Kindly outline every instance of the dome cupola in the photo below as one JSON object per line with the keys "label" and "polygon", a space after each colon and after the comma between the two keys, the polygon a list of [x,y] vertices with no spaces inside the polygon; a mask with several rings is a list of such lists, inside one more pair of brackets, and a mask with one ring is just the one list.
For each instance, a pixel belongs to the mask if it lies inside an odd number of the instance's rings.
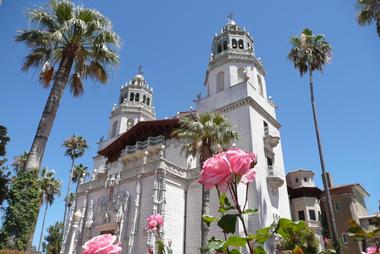
{"label": "dome cupola", "polygon": [[109,136],[111,138],[116,136],[126,131],[132,127],[140,121],[153,120],[156,118],[152,100],[153,96],[153,88],[151,88],[145,79],[143,75],[142,67],[139,65],[137,74],[129,81],[124,85],[121,86],[119,100],[118,104],[113,107],[110,118],[111,118],[111,123]]}

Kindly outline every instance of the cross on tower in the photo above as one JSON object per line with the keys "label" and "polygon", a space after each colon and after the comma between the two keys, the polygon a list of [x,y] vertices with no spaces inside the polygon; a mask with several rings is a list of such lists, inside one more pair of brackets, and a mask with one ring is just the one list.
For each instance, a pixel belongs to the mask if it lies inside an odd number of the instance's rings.
{"label": "cross on tower", "polygon": [[233,19],[234,13],[231,11],[230,11],[228,16],[227,17],[228,21],[232,21]]}
{"label": "cross on tower", "polygon": [[142,65],[139,65],[138,68],[138,74],[142,75],[143,73],[143,69]]}

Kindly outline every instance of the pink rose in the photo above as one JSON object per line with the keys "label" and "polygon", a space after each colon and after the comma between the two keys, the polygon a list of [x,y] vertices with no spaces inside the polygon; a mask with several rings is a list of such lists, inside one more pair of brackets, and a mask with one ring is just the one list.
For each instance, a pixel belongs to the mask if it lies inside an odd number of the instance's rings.
{"label": "pink rose", "polygon": [[164,221],[163,217],[159,214],[153,214],[155,215],[151,215],[147,218],[148,228],[148,229],[153,230],[157,230],[157,226],[162,226],[164,222]]}
{"label": "pink rose", "polygon": [[252,182],[255,178],[255,171],[250,167],[256,163],[256,155],[253,153],[248,153],[240,149],[233,148],[221,153],[217,154],[204,162],[199,181],[199,183],[203,184],[206,189],[210,189],[217,185],[220,191],[225,192],[228,190],[228,186],[232,180],[232,176],[235,175],[239,177],[238,179],[245,183]]}
{"label": "pink rose", "polygon": [[206,189],[210,189],[217,185],[220,191],[225,192],[228,190],[228,185],[231,181],[231,166],[227,158],[224,153],[220,153],[210,158],[204,162],[203,167],[199,181]]}
{"label": "pink rose", "polygon": [[84,252],[83,250],[82,254],[116,254],[120,253],[122,249],[119,245],[120,245],[120,243],[116,244],[112,244],[116,241],[116,236],[109,234],[103,234],[105,235],[100,235],[93,238],[86,242],[83,246]]}
{"label": "pink rose", "polygon": [[234,174],[241,176],[245,175],[251,168],[251,164],[254,163],[255,165],[256,161],[256,155],[253,153],[248,153],[240,149],[236,148],[232,148],[224,152],[229,161],[231,165],[231,168]]}
{"label": "pink rose", "polygon": [[370,247],[368,248],[367,249],[366,254],[374,254],[379,253],[379,251],[378,253],[376,247]]}

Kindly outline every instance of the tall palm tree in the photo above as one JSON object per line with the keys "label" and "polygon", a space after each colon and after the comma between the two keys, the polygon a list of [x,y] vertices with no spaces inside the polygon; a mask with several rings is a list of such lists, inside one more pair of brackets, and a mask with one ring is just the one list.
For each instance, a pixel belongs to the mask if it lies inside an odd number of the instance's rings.
{"label": "tall palm tree", "polygon": [[313,34],[309,28],[304,29],[299,37],[295,36],[291,37],[291,42],[292,48],[288,56],[288,57],[293,63],[295,68],[298,69],[301,76],[302,76],[309,71],[309,79],[311,102],[314,123],[317,141],[322,174],[322,178],[327,197],[329,221],[332,229],[332,236],[335,248],[338,254],[340,253],[340,245],[338,239],[339,239],[337,231],[331,196],[328,184],[327,176],[325,168],[325,163],[317,117],[314,93],[313,72],[316,71],[322,71],[325,65],[331,61],[331,47],[325,39],[325,36],[320,34],[318,35]]}
{"label": "tall palm tree", "polygon": [[83,7],[75,4],[68,0],[50,0],[48,5],[28,11],[29,29],[20,31],[15,38],[17,42],[24,42],[31,52],[26,56],[22,67],[22,71],[28,71],[31,67],[40,69],[39,79],[43,87],[48,88],[52,83],[52,86],[31,147],[26,167],[30,169],[40,167],[46,145],[64,90],[68,85],[73,96],[79,96],[84,92],[83,80],[89,78],[104,84],[108,82],[108,68],[117,65],[119,58],[115,50],[119,45],[119,36],[113,32],[111,22],[96,10]]}
{"label": "tall palm tree", "polygon": [[88,170],[88,168],[82,164],[80,164],[76,166],[75,165],[74,170],[72,176],[72,181],[77,184],[76,185],[74,207],[74,211],[76,211],[77,205],[77,201],[76,203],[78,189],[80,182],[89,174],[87,170]]}
{"label": "tall palm tree", "polygon": [[367,25],[373,23],[371,22],[375,22],[378,35],[379,37],[380,35],[380,0],[358,0],[358,2],[360,9],[357,15],[357,20],[360,25]]}
{"label": "tall palm tree", "polygon": [[61,181],[55,179],[54,176],[54,171],[49,170],[45,168],[43,168],[41,173],[40,184],[40,194],[41,204],[45,202],[45,208],[44,212],[42,225],[39,242],[38,247],[38,252],[40,251],[45,222],[48,206],[52,205],[53,201],[54,203],[55,196],[60,194]]}
{"label": "tall palm tree", "polygon": [[[118,65],[119,59],[116,49],[119,45],[119,36],[113,32],[111,22],[98,11],[77,5],[68,0],[50,0],[46,6],[33,9],[28,12],[28,29],[20,31],[14,40],[18,42],[24,42],[29,50],[22,67],[22,71],[27,71],[32,67],[40,70],[39,79],[43,87],[48,87],[52,84],[31,148],[25,168],[29,170],[40,168],[47,141],[49,137],[64,90],[68,85],[73,96],[79,96],[84,92],[83,80],[89,78],[104,84],[108,81],[109,68]],[[33,236],[31,234],[30,247],[31,249]],[[36,224],[37,218],[30,223]]]}
{"label": "tall palm tree", "polygon": [[[65,154],[65,156],[70,157],[71,161],[70,174],[68,180],[68,184],[66,196],[68,196],[70,192],[71,188],[71,184],[73,177],[74,166],[75,160],[76,159],[84,155],[85,152],[88,148],[87,142],[83,137],[74,135],[64,141],[63,145],[66,149]],[[63,219],[64,226],[67,216],[68,203],[66,202],[65,201],[64,220]]]}
{"label": "tall palm tree", "polygon": [[[233,128],[229,121],[222,115],[218,113],[204,113],[196,115],[196,118],[186,117],[181,119],[181,127],[173,131],[173,136],[183,139],[187,142],[182,148],[182,152],[185,152],[187,156],[191,155],[194,156],[199,155],[200,168],[203,169],[203,163],[217,152],[220,146],[224,148],[230,145],[233,140],[239,139],[239,135]],[[205,189],[202,185],[202,209],[201,216],[209,213],[210,190]],[[201,220],[201,251],[205,252],[208,240],[207,237],[209,229],[206,223]]]}

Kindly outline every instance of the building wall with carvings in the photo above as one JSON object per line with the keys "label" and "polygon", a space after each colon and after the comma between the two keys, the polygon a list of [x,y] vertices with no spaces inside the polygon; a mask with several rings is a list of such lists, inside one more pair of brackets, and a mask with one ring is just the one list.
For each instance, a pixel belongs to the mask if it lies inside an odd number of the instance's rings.
{"label": "building wall with carvings", "polygon": [[[111,113],[109,138],[99,142],[99,155],[94,158],[94,171],[91,180],[80,185],[77,197],[77,206],[82,213],[77,232],[73,222],[69,222],[65,235],[66,245],[75,242],[79,254],[81,244],[86,240],[96,235],[109,232],[116,235],[123,246],[123,253],[134,254],[146,253],[149,247],[154,247],[154,236],[146,230],[146,219],[150,214],[161,213],[166,220],[162,233],[166,242],[172,240],[173,253],[197,254],[200,246],[201,186],[197,181],[200,172],[197,158],[181,153],[181,148],[186,141],[172,138],[171,133],[174,129],[179,127],[179,115],[172,119],[155,120],[155,113],[153,105],[136,98],[136,94],[153,96],[151,91],[140,70],[127,85],[122,85],[119,105],[114,105]],[[251,232],[270,224],[279,217],[291,218],[284,172],[284,167],[279,129],[280,125],[276,119],[274,102],[267,96],[264,68],[260,59],[255,57],[253,47],[253,39],[246,30],[239,27],[231,19],[218,35],[214,38],[210,61],[206,74],[206,83],[208,94],[203,98],[197,97],[197,112],[219,112],[226,116],[235,127],[242,138],[235,145],[242,149],[255,152],[258,159],[256,181],[249,185],[248,198],[248,208],[259,208],[258,215],[246,217]],[[212,214],[216,216],[219,205],[217,194],[213,189],[211,193],[210,208]],[[210,229],[210,236],[222,237],[222,233],[214,224]],[[238,189],[240,199],[245,201],[245,185],[241,184]],[[269,253],[275,253],[269,242],[267,248]],[[239,224],[238,232],[244,231]],[[113,126],[117,120],[118,126]]]}

